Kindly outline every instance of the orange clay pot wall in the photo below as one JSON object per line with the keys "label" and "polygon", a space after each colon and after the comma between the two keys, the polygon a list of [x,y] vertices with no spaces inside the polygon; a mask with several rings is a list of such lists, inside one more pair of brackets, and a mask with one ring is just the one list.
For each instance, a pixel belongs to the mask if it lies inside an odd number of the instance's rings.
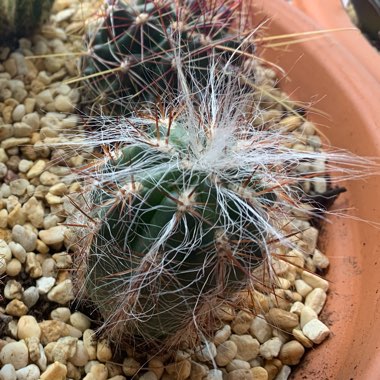
{"label": "orange clay pot wall", "polygon": [[[330,258],[331,266],[327,278],[331,283],[328,300],[321,318],[331,327],[332,337],[308,353],[302,365],[293,372],[292,379],[321,380],[380,380],[380,227],[376,229],[368,224],[350,219],[333,217],[326,226],[320,244]],[[282,88],[296,100],[308,101],[320,99],[314,106],[329,116],[314,114],[310,115],[334,146],[347,149],[358,155],[380,157],[380,56],[368,53],[369,44],[357,31],[330,33],[320,38],[279,48],[262,50],[264,57],[280,65],[289,74],[281,80]],[[254,0],[250,14],[256,26],[268,17],[271,21],[266,24],[266,35],[288,34],[334,27],[333,22],[321,26],[300,10],[283,0]],[[337,209],[354,208],[349,214],[366,220],[380,223],[380,176],[374,176],[366,180],[357,180],[344,185],[349,189],[346,195],[340,197],[333,207]],[[326,0],[321,3],[335,3],[335,0]],[[309,0],[302,3],[318,3],[318,1]]]}

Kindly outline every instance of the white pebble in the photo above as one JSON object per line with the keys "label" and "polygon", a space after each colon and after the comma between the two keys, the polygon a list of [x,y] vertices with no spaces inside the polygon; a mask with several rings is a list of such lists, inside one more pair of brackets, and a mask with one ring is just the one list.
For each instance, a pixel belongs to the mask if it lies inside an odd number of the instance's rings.
{"label": "white pebble", "polygon": [[324,279],[314,274],[307,271],[303,271],[302,274],[302,279],[309,285],[313,288],[320,288],[324,290],[325,292],[327,291],[329,287],[329,282]]}
{"label": "white pebble", "polygon": [[316,288],[310,292],[307,296],[305,300],[305,306],[312,308],[318,315],[321,311],[326,301],[327,296],[326,295],[325,291],[324,291],[320,288]]}
{"label": "white pebble", "polygon": [[257,315],[253,320],[250,327],[250,333],[257,338],[257,340],[261,343],[263,343],[272,337],[272,329],[263,316]]}
{"label": "white pebble", "polygon": [[302,329],[310,320],[317,319],[318,317],[317,313],[311,308],[307,306],[304,306],[301,312],[300,317],[300,325]]}
{"label": "white pebble", "polygon": [[205,376],[205,380],[223,380],[223,372],[221,370],[217,369],[211,369],[208,373],[206,377]]}
{"label": "white pebble", "polygon": [[28,350],[26,344],[22,341],[17,342],[12,342],[5,345],[0,352],[0,361],[4,364],[12,364],[15,369],[17,370],[21,368],[26,367],[28,363]]}
{"label": "white pebble", "polygon": [[4,364],[0,370],[0,379],[5,380],[17,380],[16,370],[15,369],[12,364]]}
{"label": "white pebble", "polygon": [[36,282],[37,287],[39,294],[43,295],[48,293],[52,288],[55,285],[56,279],[52,277],[40,277]]}
{"label": "white pebble", "polygon": [[206,342],[201,348],[196,351],[196,357],[202,362],[212,361],[215,357],[217,353],[217,350],[215,344],[211,342]]}
{"label": "white pebble", "polygon": [[38,380],[40,377],[40,370],[38,366],[34,364],[30,364],[24,368],[22,368],[16,371],[17,376],[17,380]]}
{"label": "white pebble", "polygon": [[278,337],[275,337],[268,340],[260,346],[260,355],[265,359],[270,360],[278,356],[279,353],[283,343],[282,342]]}
{"label": "white pebble", "polygon": [[305,336],[318,345],[330,335],[330,331],[329,329],[324,323],[317,319],[314,319],[309,322],[302,328],[302,332],[303,332]]}

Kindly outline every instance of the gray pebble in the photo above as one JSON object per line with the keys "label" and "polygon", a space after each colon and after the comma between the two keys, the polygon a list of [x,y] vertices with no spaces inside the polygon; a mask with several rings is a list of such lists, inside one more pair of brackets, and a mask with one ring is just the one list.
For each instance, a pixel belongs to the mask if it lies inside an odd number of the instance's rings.
{"label": "gray pebble", "polygon": [[34,286],[30,286],[32,287],[27,288],[23,293],[22,299],[26,306],[28,306],[28,308],[30,308],[36,304],[39,298],[39,293],[38,289]]}
{"label": "gray pebble", "polygon": [[17,243],[21,244],[27,252],[31,252],[32,251],[36,248],[37,236],[36,234],[20,225],[15,225],[12,230],[12,239]]}

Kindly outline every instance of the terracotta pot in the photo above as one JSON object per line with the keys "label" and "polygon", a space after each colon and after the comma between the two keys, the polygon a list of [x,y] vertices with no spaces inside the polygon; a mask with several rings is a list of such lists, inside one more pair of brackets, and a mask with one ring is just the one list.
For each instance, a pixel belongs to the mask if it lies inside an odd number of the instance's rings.
{"label": "terracotta pot", "polygon": [[358,28],[353,24],[343,6],[341,0],[320,0],[316,1],[306,0],[293,0],[293,4],[318,23],[324,29],[353,28],[353,32],[334,32],[334,40],[347,49],[347,52],[357,59],[359,64],[363,65],[368,72],[373,75],[375,80],[380,84],[380,54],[368,41]]}
{"label": "terracotta pot", "polygon": [[[380,378],[380,231],[363,222],[356,222],[350,218],[330,218],[319,243],[330,258],[331,266],[327,278],[331,283],[331,290],[321,318],[331,327],[332,335],[328,340],[308,353],[302,365],[294,371],[292,379],[325,380],[375,380]],[[297,100],[307,101],[319,99],[315,107],[327,114],[329,118],[320,114],[311,114],[311,119],[318,123],[333,145],[363,156],[380,156],[380,86],[378,69],[371,72],[362,62],[367,56],[355,56],[360,46],[353,46],[365,41],[362,36],[358,43],[355,32],[348,31],[328,34],[320,38],[275,49],[266,49],[262,52],[266,58],[280,65],[288,74],[281,82],[283,88]],[[251,13],[256,25],[266,18],[271,18],[266,34],[271,35],[285,34],[324,29],[333,26],[329,24],[319,25],[299,9],[282,0],[255,0]],[[339,198],[334,207],[339,209],[355,207],[349,214],[369,221],[380,222],[380,178],[375,176],[366,180],[355,181],[345,184],[348,189],[346,195]],[[325,5],[336,2],[331,0],[321,1]],[[346,42],[340,42],[344,33]]]}

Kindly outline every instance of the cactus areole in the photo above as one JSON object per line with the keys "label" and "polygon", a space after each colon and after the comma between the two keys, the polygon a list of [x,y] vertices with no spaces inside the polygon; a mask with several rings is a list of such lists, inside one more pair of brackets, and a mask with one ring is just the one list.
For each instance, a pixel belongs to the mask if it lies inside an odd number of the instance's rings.
{"label": "cactus areole", "polygon": [[47,18],[54,0],[0,0],[0,43],[12,43],[17,38],[28,35],[30,33]]}
{"label": "cactus areole", "polygon": [[[242,41],[241,35],[229,33],[239,1],[228,0],[223,2],[200,0],[157,0],[112,0],[106,2],[104,13],[94,26],[90,27],[86,37],[88,53],[83,60],[83,74],[97,103],[107,104],[112,103],[115,109],[118,103],[128,104],[128,102],[155,101],[157,97],[174,98],[178,89],[177,65],[191,69],[192,77],[188,83],[196,81],[205,86],[208,76],[208,70],[211,60],[220,61],[220,68],[224,67],[227,61],[237,65]],[[180,50],[182,59],[180,63],[176,61]]]}
{"label": "cactus areole", "polygon": [[[125,146],[118,151],[118,157],[105,159],[99,171],[103,184],[94,187],[91,193],[92,216],[97,222],[97,229],[92,238],[88,259],[86,291],[106,321],[108,333],[113,328],[117,337],[127,334],[146,343],[158,342],[169,339],[179,332],[207,317],[220,299],[225,299],[244,287],[251,278],[251,270],[261,264],[264,257],[262,245],[266,238],[261,226],[267,219],[265,209],[272,207],[275,197],[273,192],[266,191],[255,176],[241,178],[233,166],[223,173],[223,178],[209,170],[207,162],[194,161],[194,155],[205,156],[195,148],[203,145],[206,151],[213,148],[207,145],[210,140],[209,131],[199,137],[204,143],[191,141],[191,136],[181,124],[174,121],[168,125],[165,121],[159,125],[151,122],[136,127],[134,143]],[[205,311],[205,306],[209,306],[210,310]]]}

